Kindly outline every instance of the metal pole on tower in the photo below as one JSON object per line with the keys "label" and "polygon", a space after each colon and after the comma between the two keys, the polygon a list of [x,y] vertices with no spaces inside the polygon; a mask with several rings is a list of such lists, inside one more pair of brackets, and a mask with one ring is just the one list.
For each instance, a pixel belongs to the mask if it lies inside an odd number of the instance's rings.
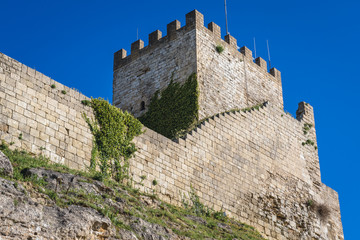
{"label": "metal pole on tower", "polygon": [[268,40],[266,40],[267,44],[268,56],[269,65],[269,69],[271,69],[271,62],[270,53]]}
{"label": "metal pole on tower", "polygon": [[229,33],[228,30],[228,26],[227,13],[227,9],[226,0],[224,0],[225,10],[225,15],[226,29],[226,35],[230,34]]}
{"label": "metal pole on tower", "polygon": [[254,50],[255,60],[257,56],[256,53],[256,42],[255,37],[253,38],[254,42]]}

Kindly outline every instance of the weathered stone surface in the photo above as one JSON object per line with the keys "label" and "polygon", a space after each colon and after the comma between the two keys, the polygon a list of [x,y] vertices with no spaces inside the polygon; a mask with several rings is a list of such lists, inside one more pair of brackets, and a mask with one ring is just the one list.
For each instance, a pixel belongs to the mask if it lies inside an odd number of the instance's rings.
{"label": "weathered stone surface", "polygon": [[178,236],[172,233],[171,229],[167,228],[164,227],[157,224],[147,222],[140,218],[135,218],[135,217],[131,219],[131,223],[130,225],[131,227],[142,239],[147,240],[163,240],[170,239],[168,240],[183,239],[187,239],[189,238],[183,237],[179,238]]}
{"label": "weathered stone surface", "polygon": [[13,173],[13,168],[11,163],[9,159],[0,151],[0,172],[6,175],[10,175],[10,177]]}
{"label": "weathered stone surface", "polygon": [[[138,239],[135,234],[135,233],[132,232],[127,230],[121,230],[118,233],[118,237],[119,235],[120,239],[133,240],[138,240]],[[108,240],[114,240],[119,238],[111,238]]]}
{"label": "weathered stone surface", "polygon": [[47,188],[57,192],[63,191],[67,191],[69,189],[83,190],[87,193],[91,193],[93,194],[100,195],[104,193],[112,192],[113,190],[110,188],[106,187],[103,183],[99,181],[93,180],[90,183],[88,179],[79,176],[67,173],[62,173],[51,170],[40,168],[33,168],[29,169],[22,170],[22,174],[27,177],[36,177],[40,179],[44,179],[48,183]]}
{"label": "weathered stone surface", "polygon": [[197,222],[203,225],[205,225],[208,223],[202,218],[197,216],[189,215],[188,214],[187,218],[195,222]]}
{"label": "weathered stone surface", "polygon": [[[115,239],[138,240],[137,235],[146,240],[187,240],[187,237],[180,237],[175,234],[168,228],[152,223],[150,223],[140,218],[130,216],[123,211],[125,205],[125,201],[119,198],[115,202],[110,199],[104,199],[104,204],[115,209],[119,214],[123,214],[122,220],[128,224],[134,232],[122,229],[116,230],[109,218],[104,216],[94,209],[75,205],[71,205],[66,208],[62,208],[58,207],[43,194],[41,194],[31,189],[31,185],[25,188],[20,184],[0,178],[0,239],[88,239]],[[47,182],[46,189],[56,190],[59,194],[63,194],[65,189],[69,187],[95,194],[102,195],[109,193],[108,189],[101,183],[97,181],[84,184],[84,178],[68,174],[42,169],[29,169],[23,172],[24,176],[32,177],[36,176],[43,179]],[[61,179],[57,184],[53,181]],[[146,205],[148,200],[147,200],[142,199]]]}
{"label": "weathered stone surface", "polygon": [[21,185],[14,184],[13,182],[0,178],[0,217],[1,221],[0,230],[0,239],[98,239],[110,236],[115,232],[109,219],[103,216],[93,209],[79,206],[70,206],[67,208],[60,208],[56,206],[48,206],[40,204],[32,200]]}

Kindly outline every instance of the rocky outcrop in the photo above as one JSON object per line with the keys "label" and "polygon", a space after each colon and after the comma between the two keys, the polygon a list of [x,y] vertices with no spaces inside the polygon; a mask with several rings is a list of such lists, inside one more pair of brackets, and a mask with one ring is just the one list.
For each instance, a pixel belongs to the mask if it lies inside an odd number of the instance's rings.
{"label": "rocky outcrop", "polygon": [[[63,208],[59,207],[46,195],[33,191],[30,185],[25,185],[19,184],[15,181],[0,178],[0,239],[85,239],[119,239],[136,240],[140,239],[159,240],[172,239],[170,240],[185,239],[189,239],[185,237],[180,237],[175,234],[168,228],[144,220],[133,216],[124,216],[123,220],[130,226],[132,231],[123,229],[115,228],[110,219],[92,208],[76,205],[72,205]],[[40,168],[24,169],[22,173],[25,177],[42,179],[47,183],[46,188],[59,194],[59,196],[70,189],[82,191],[96,195],[101,196],[115,190],[106,187],[101,181],[88,182],[87,178],[67,173],[62,173],[50,170]],[[115,202],[109,199],[104,200],[107,206],[115,208],[119,212],[123,211],[126,203],[123,199],[117,198]],[[149,199],[144,199],[144,201],[149,201]]]}
{"label": "rocky outcrop", "polygon": [[0,239],[99,239],[110,236],[115,232],[110,220],[100,214],[94,209],[73,205],[66,208],[61,208],[54,205],[45,205],[33,200],[30,195],[23,186],[14,182],[0,178],[0,217],[1,221],[0,230]]}
{"label": "rocky outcrop", "polygon": [[29,169],[24,169],[21,173],[26,177],[42,179],[47,183],[46,188],[54,191],[60,193],[64,191],[67,192],[71,189],[72,190],[79,190],[84,191],[91,194],[100,195],[106,193],[110,193],[114,191],[110,188],[106,187],[103,182],[94,180],[90,181],[84,177],[79,176],[68,173],[63,173],[52,170],[45,169],[41,168],[31,168]]}
{"label": "rocky outcrop", "polygon": [[7,155],[3,154],[0,150],[0,173],[7,175],[10,175],[10,177],[13,173],[13,168],[10,161],[9,160],[6,156]]}

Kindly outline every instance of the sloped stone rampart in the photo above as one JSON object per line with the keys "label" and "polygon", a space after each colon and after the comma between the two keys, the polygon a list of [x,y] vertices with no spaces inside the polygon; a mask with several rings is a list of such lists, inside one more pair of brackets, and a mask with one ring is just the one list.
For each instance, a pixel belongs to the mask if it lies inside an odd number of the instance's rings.
{"label": "sloped stone rampart", "polygon": [[[261,109],[248,112],[241,112],[220,114],[206,121],[199,127],[186,136],[185,140],[181,139],[176,143],[149,129],[142,135],[136,138],[137,153],[136,158],[132,161],[131,168],[135,181],[140,182],[139,176],[145,175],[144,187],[140,186],[143,191],[159,193],[162,198],[172,203],[181,205],[182,200],[186,198],[191,186],[195,189],[202,202],[218,211],[223,210],[230,216],[241,220],[255,227],[270,239],[343,239],[341,220],[337,193],[321,183],[317,149],[312,145],[302,145],[305,141],[316,134],[313,127],[308,134],[303,133],[304,121],[299,121],[287,114],[275,105],[270,103]],[[314,207],[308,203],[315,203],[320,206],[326,205],[331,211],[330,217],[323,221]],[[157,187],[152,184],[153,180],[158,182]]]}

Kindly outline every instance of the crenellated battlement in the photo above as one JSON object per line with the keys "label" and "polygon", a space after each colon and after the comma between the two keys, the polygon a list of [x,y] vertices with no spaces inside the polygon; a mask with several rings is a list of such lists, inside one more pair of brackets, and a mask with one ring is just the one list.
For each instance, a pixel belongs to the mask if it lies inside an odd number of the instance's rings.
{"label": "crenellated battlement", "polygon": [[[156,30],[148,35],[148,45],[144,47],[144,41],[140,39],[136,41],[131,44],[131,52],[128,56],[125,49],[121,49],[114,54],[114,72],[123,66],[136,59],[141,56],[151,52],[156,48],[161,48],[164,44],[176,39],[178,35],[181,35],[197,28],[206,28],[204,25],[204,17],[201,13],[196,10],[194,10],[186,14],[186,23],[182,28],[179,20],[175,20],[167,24],[167,35],[162,37],[162,33],[160,30]],[[221,30],[220,26],[213,22],[211,22],[207,25],[207,29],[217,38],[222,40],[221,43],[225,46],[231,47],[237,50],[239,48],[237,44],[237,39],[229,34],[225,35],[223,39],[221,37]],[[267,70],[267,66],[266,61],[262,58],[253,59],[252,51],[245,46],[240,48],[240,53],[250,61],[253,62],[262,68],[262,69]],[[269,74],[275,78],[281,80],[281,76],[280,71],[275,68],[269,69]]]}
{"label": "crenellated battlement", "polygon": [[162,33],[159,29],[149,34],[148,39],[149,45],[144,47],[144,41],[140,39],[136,41],[131,44],[131,54],[127,55],[126,49],[121,49],[114,54],[114,71],[123,66],[142,55],[150,52],[154,49],[159,47],[163,44],[173,40],[177,37],[178,33],[183,33],[188,32],[194,29],[198,26],[203,26],[204,22],[203,15],[196,10],[186,14],[186,25],[182,27],[180,21],[175,20],[167,24],[167,35],[162,37]]}

